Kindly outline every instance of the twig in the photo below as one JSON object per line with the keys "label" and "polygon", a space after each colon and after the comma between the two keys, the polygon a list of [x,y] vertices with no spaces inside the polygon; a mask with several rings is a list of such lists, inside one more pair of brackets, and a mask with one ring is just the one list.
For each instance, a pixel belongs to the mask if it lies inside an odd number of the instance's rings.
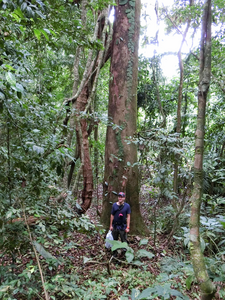
{"label": "twig", "polygon": [[42,271],[41,265],[39,259],[38,254],[34,245],[33,240],[30,229],[29,224],[28,224],[24,208],[23,207],[23,211],[25,223],[27,227],[28,232],[30,240],[31,243],[34,251],[38,266],[41,278],[43,288],[45,296],[45,298],[46,300],[50,300],[50,298],[47,291],[45,287],[45,283]]}

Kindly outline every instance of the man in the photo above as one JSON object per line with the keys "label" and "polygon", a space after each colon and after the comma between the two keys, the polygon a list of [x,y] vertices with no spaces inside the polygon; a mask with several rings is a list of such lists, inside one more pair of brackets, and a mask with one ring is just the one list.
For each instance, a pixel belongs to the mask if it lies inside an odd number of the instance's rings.
{"label": "man", "polygon": [[127,242],[127,233],[129,232],[130,226],[130,219],[131,209],[129,204],[125,202],[125,193],[121,192],[118,195],[118,200],[117,202],[113,204],[111,212],[110,221],[110,229],[112,233],[114,240],[118,240],[119,236],[120,236],[122,242]]}

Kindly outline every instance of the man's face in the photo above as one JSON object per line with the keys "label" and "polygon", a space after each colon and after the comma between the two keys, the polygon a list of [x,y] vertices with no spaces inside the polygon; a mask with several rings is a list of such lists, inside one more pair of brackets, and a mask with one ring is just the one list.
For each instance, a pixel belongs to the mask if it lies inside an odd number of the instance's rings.
{"label": "man's face", "polygon": [[125,200],[125,197],[119,196],[118,197],[118,201],[121,205]]}

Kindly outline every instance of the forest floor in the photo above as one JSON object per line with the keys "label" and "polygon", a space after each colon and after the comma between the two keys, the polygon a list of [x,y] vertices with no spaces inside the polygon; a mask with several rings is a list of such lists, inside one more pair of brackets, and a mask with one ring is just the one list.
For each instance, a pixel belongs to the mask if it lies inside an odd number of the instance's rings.
{"label": "forest floor", "polygon": [[[44,258],[40,256],[41,265],[47,271],[46,276],[60,279],[64,273],[66,277],[73,273],[77,286],[77,294],[82,287],[82,292],[76,299],[85,300],[97,300],[101,299],[114,300],[137,299],[134,295],[131,298],[132,290],[141,291],[157,283],[158,291],[161,295],[154,298],[147,298],[156,300],[163,299],[185,299],[196,300],[200,299],[200,295],[198,286],[188,272],[182,272],[182,268],[185,267],[185,261],[190,265],[189,255],[177,240],[173,240],[168,244],[166,235],[156,235],[154,243],[154,234],[150,233],[148,237],[129,234],[128,238],[129,246],[133,249],[135,254],[141,249],[153,254],[153,258],[143,257],[140,258],[142,265],[138,266],[132,263],[128,263],[120,254],[118,257],[119,261],[112,259],[112,255],[111,251],[105,248],[105,239],[107,231],[99,230],[89,234],[76,232],[70,233],[70,235],[62,239],[64,242],[53,246],[49,245],[47,250],[52,256],[71,263],[60,263],[56,269],[48,267]],[[20,255],[14,263],[14,272],[20,274],[26,270],[28,262],[33,260],[36,265],[34,254],[31,252],[24,255]],[[152,203],[149,202],[148,194],[142,193],[140,200],[140,208],[145,224],[150,225],[149,208]],[[97,207],[96,198],[96,194],[92,206],[88,211],[87,214],[96,227],[99,227],[99,217],[96,209],[101,210],[101,206]],[[5,266],[12,263],[10,256],[4,255],[0,257],[1,266]],[[60,292],[53,292],[55,296],[50,299],[75,299],[68,296],[58,296]],[[24,296],[15,293],[14,298],[7,299],[25,300]],[[176,298],[174,291],[179,290],[185,297]],[[40,297],[29,298],[32,299],[45,299]],[[216,299],[222,299],[218,295]],[[62,237],[65,233],[61,231]],[[169,281],[171,284],[164,284]],[[86,294],[83,292],[86,288]],[[145,243],[141,243],[144,239]]]}

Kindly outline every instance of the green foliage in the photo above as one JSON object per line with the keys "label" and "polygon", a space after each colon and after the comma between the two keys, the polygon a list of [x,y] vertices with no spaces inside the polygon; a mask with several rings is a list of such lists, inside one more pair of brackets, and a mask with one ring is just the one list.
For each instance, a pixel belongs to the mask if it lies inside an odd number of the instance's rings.
{"label": "green foliage", "polygon": [[[173,166],[176,160],[177,154],[180,158],[180,161],[184,164],[190,164],[190,153],[189,151],[191,146],[190,142],[186,139],[182,139],[175,133],[173,134],[164,129],[152,129],[151,131],[143,132],[138,140],[139,148],[143,149],[142,154],[140,158],[144,157],[144,152],[147,156],[147,159],[142,161],[148,165],[149,165],[150,173],[148,183],[149,185],[157,188],[159,198],[164,197],[167,199],[172,199],[174,196],[172,191],[173,177]],[[188,183],[191,177],[192,177],[192,173],[187,168],[180,166],[179,183],[180,181],[180,189],[184,188]]]}
{"label": "green foliage", "polygon": [[132,300],[141,299],[155,299],[155,297],[159,297],[164,300],[169,299],[171,299],[171,296],[176,296],[176,299],[182,300],[181,299],[187,300],[189,299],[188,297],[183,295],[178,291],[174,289],[171,289],[171,284],[167,283],[163,285],[157,285],[151,288],[148,288],[143,291],[140,294],[138,290],[133,290],[132,293],[131,298]]}
{"label": "green foliage", "polygon": [[[217,217],[211,218],[205,216],[201,216],[200,219],[200,226],[201,224],[200,233],[200,239],[202,253],[203,252],[207,250],[210,253],[216,254],[220,257],[222,252],[223,254],[223,245],[225,242],[223,235],[224,232],[223,225],[225,223],[225,219],[224,216],[218,215]],[[190,237],[189,228],[185,227],[182,227],[183,232],[183,236],[182,237],[174,236],[175,239],[179,240],[183,240],[185,247],[189,246]]]}
{"label": "green foliage", "polygon": [[[79,247],[79,244],[71,243],[66,243],[65,239],[70,237],[74,231],[78,232],[83,232],[91,234],[96,234],[96,229],[87,216],[78,217],[68,206],[62,206],[53,202],[49,206],[37,204],[34,208],[27,208],[28,211],[36,216],[45,216],[46,218],[39,221],[35,227],[30,227],[31,232],[34,239],[33,242],[38,254],[42,259],[42,267],[45,271],[46,275],[46,287],[56,298],[60,296],[68,294],[79,297],[85,293],[87,289],[82,289],[76,283],[78,280],[75,274],[64,274],[63,271],[70,268],[70,273],[74,268],[71,264],[70,259],[62,253],[67,253],[68,249]],[[24,222],[16,222],[11,224],[3,224],[1,230],[1,257],[7,257],[12,259],[12,263],[6,266],[2,265],[0,270],[1,274],[1,280],[0,295],[1,299],[9,299],[9,297],[24,297],[27,299],[34,299],[36,294],[40,294],[41,286],[39,273],[36,262],[30,261],[25,266],[21,265],[20,268],[23,272],[19,273],[14,271],[10,273],[10,269],[14,270],[14,264],[20,260],[22,255],[27,256],[32,250],[31,242]],[[8,217],[13,217],[12,212],[14,215],[21,212],[14,209],[8,212]],[[53,249],[60,246],[60,252],[54,252]]]}
{"label": "green foliage", "polygon": [[[111,251],[114,251],[120,249],[125,249],[126,251],[125,255],[126,257],[127,262],[130,263],[133,261],[133,264],[140,265],[141,265],[141,261],[139,259],[143,257],[146,257],[150,259],[154,257],[154,254],[150,252],[143,249],[138,250],[135,254],[134,251],[131,247],[130,248],[126,242],[122,242],[114,240],[110,240],[106,239],[106,241],[113,245],[112,246]],[[142,243],[145,243],[144,239],[143,241],[142,239]]]}
{"label": "green foliage", "polygon": [[[179,259],[174,258],[170,257],[167,257],[162,260],[161,264],[161,268],[162,272],[154,280],[151,276],[147,277],[150,279],[149,283],[149,287],[141,291],[138,289],[132,289],[131,299],[155,299],[155,297],[160,297],[160,299],[171,299],[171,296],[176,296],[176,299],[190,299],[178,290],[183,290],[185,282],[178,283],[177,277],[184,278],[190,274],[193,275],[193,270],[189,262],[184,262]],[[173,288],[176,287],[176,289]]]}

